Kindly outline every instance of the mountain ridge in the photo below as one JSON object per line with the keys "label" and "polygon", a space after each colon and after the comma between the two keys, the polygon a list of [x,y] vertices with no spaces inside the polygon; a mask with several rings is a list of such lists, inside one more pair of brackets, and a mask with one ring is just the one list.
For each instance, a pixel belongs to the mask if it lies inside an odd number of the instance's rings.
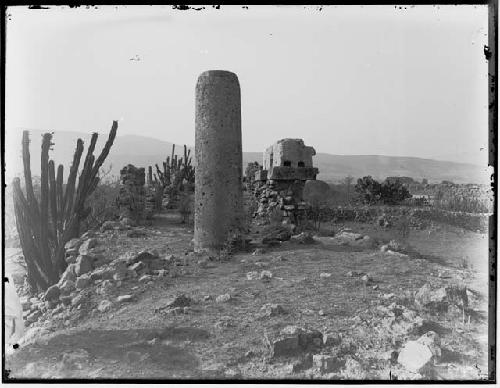
{"label": "mountain ridge", "polygon": [[[332,154],[318,151],[312,162],[320,170],[317,178],[330,182],[338,181],[349,175],[357,178],[368,175],[380,180],[384,179],[388,176],[409,176],[417,180],[427,179],[431,182],[440,182],[444,180],[450,180],[457,183],[487,183],[487,168],[472,164],[410,156]],[[103,166],[105,171],[110,169],[110,175],[118,176],[120,169],[127,164],[133,164],[139,167],[153,166],[162,162],[170,155],[174,143],[146,136],[131,134],[117,136],[110,153]],[[53,138],[54,145],[50,155],[57,164],[62,163],[65,167],[65,172],[69,170],[77,138],[81,138],[87,144],[92,134],[72,131],[56,131]],[[22,130],[14,134],[10,132],[5,137],[6,178],[22,174],[21,146]],[[31,161],[38,160],[40,156],[41,134],[47,131],[37,130],[30,130],[31,146],[30,144]],[[243,168],[247,163],[255,161],[262,163],[262,152],[251,151],[243,153]],[[107,139],[109,134],[100,132],[94,155],[99,153]],[[39,164],[32,162],[32,174],[39,175]],[[183,145],[176,144],[175,154],[183,155]],[[187,146],[191,151],[191,156],[194,156],[194,146]],[[268,142],[273,143],[275,139]]]}

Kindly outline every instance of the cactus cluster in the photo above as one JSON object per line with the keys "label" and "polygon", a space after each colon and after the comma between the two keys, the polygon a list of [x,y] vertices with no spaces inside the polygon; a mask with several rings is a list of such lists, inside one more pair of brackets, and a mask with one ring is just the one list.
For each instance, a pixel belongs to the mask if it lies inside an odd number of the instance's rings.
{"label": "cactus cluster", "polygon": [[14,178],[13,183],[13,194],[17,228],[27,267],[28,281],[32,291],[46,290],[49,286],[57,282],[67,266],[64,256],[64,246],[71,239],[78,236],[80,232],[80,223],[91,213],[91,208],[85,206],[86,199],[95,189],[99,181],[99,170],[107,156],[116,136],[118,125],[114,120],[107,142],[97,160],[93,154],[98,137],[98,133],[93,133],[81,171],[77,181],[78,170],[84,149],[83,141],[78,139],[67,182],[63,185],[63,165],[58,166],[56,176],[54,160],[49,160],[49,151],[52,145],[52,133],[45,133],[42,138],[41,155],[41,167],[40,200],[35,197],[31,172],[29,146],[30,140],[28,131],[23,131],[22,149],[25,186],[25,193],[21,190],[20,178]]}

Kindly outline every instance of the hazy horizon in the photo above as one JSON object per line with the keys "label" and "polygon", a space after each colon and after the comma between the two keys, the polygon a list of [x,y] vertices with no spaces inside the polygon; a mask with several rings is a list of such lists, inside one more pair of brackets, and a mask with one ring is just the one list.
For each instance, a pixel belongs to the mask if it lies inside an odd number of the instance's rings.
{"label": "hazy horizon", "polygon": [[113,119],[119,119],[119,136],[136,134],[178,144],[194,145],[194,88],[198,75],[209,69],[227,69],[238,74],[242,92],[242,131],[244,152],[259,152],[280,138],[301,138],[318,152],[339,155],[372,155],[401,156],[487,165],[488,141],[487,63],[482,49],[487,42],[487,5],[393,7],[395,6],[327,6],[322,8],[291,6],[223,6],[217,9],[179,11],[167,6],[101,6],[96,9],[55,7],[45,10],[30,10],[26,7],[8,7],[6,61],[6,137],[25,128],[56,131],[107,133]]}

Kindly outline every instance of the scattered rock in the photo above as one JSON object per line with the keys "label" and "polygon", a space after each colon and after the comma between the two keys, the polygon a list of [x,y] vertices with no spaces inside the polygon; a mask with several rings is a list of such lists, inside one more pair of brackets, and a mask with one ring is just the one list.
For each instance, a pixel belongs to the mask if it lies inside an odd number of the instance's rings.
{"label": "scattered rock", "polygon": [[322,316],[326,315],[324,311],[325,310],[320,309],[318,312],[318,315]]}
{"label": "scattered rock", "polygon": [[258,279],[260,275],[259,274],[257,271],[250,271],[252,272],[248,272],[246,275],[247,280],[254,280]]}
{"label": "scattered rock", "polygon": [[320,273],[320,278],[329,278],[333,275],[330,273],[329,273],[324,272]]}
{"label": "scattered rock", "polygon": [[125,302],[129,302],[133,301],[134,298],[133,295],[121,295],[116,298],[116,299],[118,303]]}
{"label": "scattered rock", "polygon": [[389,246],[387,245],[383,245],[380,247],[380,251],[383,252],[387,252],[389,250]]}
{"label": "scattered rock", "polygon": [[130,266],[129,269],[134,270],[132,271],[138,272],[142,270],[145,266],[143,262],[142,261],[138,261]]}
{"label": "scattered rock", "polygon": [[73,238],[66,243],[64,247],[66,251],[75,249],[79,249],[82,243],[82,240],[78,238]]}
{"label": "scattered rock", "polygon": [[261,311],[263,311],[265,315],[266,316],[271,317],[286,314],[286,310],[281,305],[277,304],[268,304],[270,303],[266,304],[261,307]]}
{"label": "scattered rock", "polygon": [[265,250],[261,248],[257,248],[253,251],[252,255],[254,256],[257,255],[261,255],[265,253]]}
{"label": "scattered rock", "polygon": [[107,300],[104,300],[100,302],[97,308],[99,312],[105,312],[110,310],[112,306],[113,305],[111,301]]}
{"label": "scattered rock", "polygon": [[99,268],[90,273],[90,279],[93,281],[97,280],[101,280],[112,279],[113,277],[113,270],[110,268]]}
{"label": "scattered rock", "polygon": [[47,301],[53,301],[58,299],[60,295],[60,288],[57,286],[59,285],[54,285],[50,287],[49,287],[46,292],[44,296],[44,300]]}
{"label": "scattered rock", "polygon": [[270,280],[273,276],[272,272],[268,270],[262,270],[260,274],[260,279],[263,280]]}
{"label": "scattered rock", "polygon": [[231,298],[230,294],[229,293],[225,293],[227,294],[224,294],[217,296],[216,301],[218,303],[223,303],[228,302]]}
{"label": "scattered rock", "polygon": [[362,276],[361,279],[365,284],[370,282],[371,280],[371,279],[368,274],[366,274]]}
{"label": "scattered rock", "polygon": [[193,300],[189,297],[183,294],[181,294],[169,300],[165,306],[167,308],[183,307],[190,306],[193,302]]}
{"label": "scattered rock", "polygon": [[83,289],[89,286],[90,284],[90,278],[89,274],[84,274],[76,279],[76,281],[75,285],[76,289]]}
{"label": "scattered rock", "polygon": [[76,264],[69,264],[66,268],[61,277],[58,283],[60,285],[66,281],[67,280],[76,281]]}
{"label": "scattered rock", "polygon": [[97,246],[98,242],[99,241],[95,238],[90,238],[86,240],[80,245],[79,250],[80,255],[87,255],[89,250]]}
{"label": "scattered rock", "polygon": [[339,372],[342,367],[346,364],[336,356],[332,355],[317,354],[313,356],[313,365],[323,374],[328,373]]}
{"label": "scattered rock", "polygon": [[60,287],[60,290],[61,294],[68,295],[74,290],[75,290],[75,282],[74,282],[70,280],[66,280]]}
{"label": "scattered rock", "polygon": [[427,283],[419,289],[415,295],[415,302],[418,307],[423,307],[440,310],[447,310],[448,306],[446,288],[442,287],[436,290],[432,290],[431,286]]}
{"label": "scattered rock", "polygon": [[310,233],[304,232],[303,232],[299,234],[291,237],[290,240],[291,241],[300,244],[314,244],[315,242],[314,238],[313,237]]}
{"label": "scattered rock", "polygon": [[422,344],[415,341],[408,341],[405,345],[399,354],[398,359],[398,363],[402,365],[406,369],[412,372],[420,373],[422,371],[430,364],[433,357],[433,354],[427,345]]}
{"label": "scattered rock", "polygon": [[152,280],[152,276],[147,274],[142,276],[141,276],[138,281],[142,283],[144,283],[148,282]]}

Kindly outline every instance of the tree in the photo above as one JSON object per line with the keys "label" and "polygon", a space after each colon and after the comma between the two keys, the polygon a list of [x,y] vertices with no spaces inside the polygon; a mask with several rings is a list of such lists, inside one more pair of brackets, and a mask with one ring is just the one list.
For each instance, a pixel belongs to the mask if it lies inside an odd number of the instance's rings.
{"label": "tree", "polygon": [[380,183],[375,180],[370,176],[365,176],[365,177],[358,179],[354,189],[359,194],[365,204],[373,204],[380,200],[381,196],[381,187]]}
{"label": "tree", "polygon": [[412,197],[407,188],[407,187],[397,180],[393,181],[385,181],[381,186],[380,190],[381,198],[385,204],[394,205],[399,203],[408,198]]}

